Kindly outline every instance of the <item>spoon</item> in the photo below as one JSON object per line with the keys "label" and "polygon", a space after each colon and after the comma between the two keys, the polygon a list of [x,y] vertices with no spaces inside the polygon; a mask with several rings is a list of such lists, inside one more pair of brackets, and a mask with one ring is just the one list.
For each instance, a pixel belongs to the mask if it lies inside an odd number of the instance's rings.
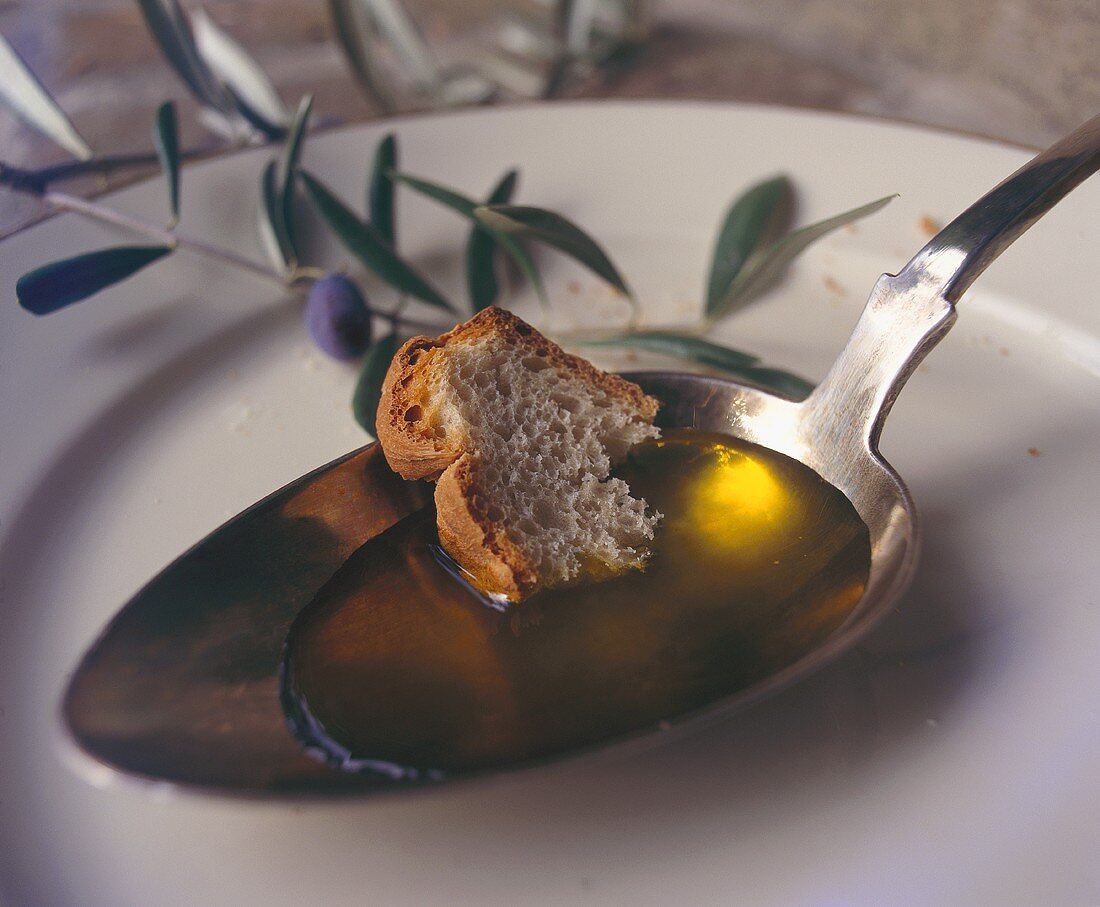
{"label": "spoon", "polygon": [[[126,778],[238,794],[345,793],[384,790],[409,783],[384,772],[345,772],[311,756],[291,734],[279,695],[284,642],[296,617],[356,550],[430,503],[430,485],[403,482],[390,472],[377,445],[371,444],[298,479],[225,524],[161,572],[121,610],[81,660],[61,704],[74,765],[97,784]],[[1031,160],[945,227],[897,274],[880,277],[848,343],[821,384],[801,403],[720,378],[676,373],[637,373],[628,376],[662,403],[657,423],[668,429],[685,426],[741,438],[800,461],[845,494],[870,532],[871,563],[864,594],[842,625],[803,656],[676,725],[678,729],[758,700],[823,666],[853,644],[886,615],[911,580],[920,544],[916,513],[905,484],[877,452],[885,417],[910,374],[956,320],[955,302],[992,261],[1063,196],[1100,167],[1100,115]]]}

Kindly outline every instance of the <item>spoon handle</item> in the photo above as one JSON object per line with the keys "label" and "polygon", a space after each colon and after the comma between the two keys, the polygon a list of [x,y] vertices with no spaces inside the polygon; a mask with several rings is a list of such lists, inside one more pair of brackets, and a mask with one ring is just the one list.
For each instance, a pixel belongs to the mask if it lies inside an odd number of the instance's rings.
{"label": "spoon handle", "polygon": [[1100,114],[1025,164],[942,229],[897,275],[885,274],[878,280],[849,341],[826,377],[802,406],[799,431],[804,445],[837,451],[876,450],[882,425],[900,390],[921,360],[949,330],[956,318],[955,303],[987,266],[1068,192],[1100,168]]}
{"label": "spoon handle", "polygon": [[1072,189],[1100,168],[1100,115],[1097,115],[1030,161],[955,218],[925,245],[897,276],[932,282],[946,301],[955,303],[990,263]]}

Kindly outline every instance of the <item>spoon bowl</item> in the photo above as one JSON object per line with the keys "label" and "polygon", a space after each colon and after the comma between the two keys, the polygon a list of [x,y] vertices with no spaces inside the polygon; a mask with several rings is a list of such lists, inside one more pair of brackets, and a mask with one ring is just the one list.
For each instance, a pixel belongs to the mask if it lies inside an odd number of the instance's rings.
{"label": "spoon bowl", "polygon": [[[382,773],[345,773],[309,755],[290,733],[279,697],[284,642],[297,615],[357,549],[428,504],[429,487],[401,481],[388,470],[377,446],[371,445],[297,480],[226,524],[167,568],[126,605],[82,659],[61,705],[76,764],[97,781],[127,777],[236,794],[345,793],[389,790],[406,782]],[[721,379],[675,373],[640,373],[629,376],[663,403],[658,422],[665,427],[691,427],[747,440],[803,463],[845,495],[869,530],[871,561],[865,593],[844,622],[812,651],[695,716],[695,721],[738,708],[812,672],[850,646],[888,612],[912,577],[920,541],[916,513],[905,485],[877,451],[883,422],[908,376],[955,322],[955,303],[991,261],[1073,187],[1100,168],[1100,117],[1096,117],[1028,163],[949,224],[897,274],[880,277],[849,341],[825,379],[805,401],[795,401]]]}
{"label": "spoon bowl", "polygon": [[767,391],[717,378],[681,373],[635,373],[628,376],[663,403],[658,422],[662,428],[685,426],[747,440],[803,463],[846,496],[868,529],[871,552],[870,571],[863,596],[841,626],[813,651],[722,704],[734,708],[775,692],[797,679],[815,671],[847,649],[885,615],[909,585],[917,563],[920,538],[917,512],[907,487],[869,439],[847,446],[819,445],[814,420],[822,417],[816,393],[802,403],[784,399]]}

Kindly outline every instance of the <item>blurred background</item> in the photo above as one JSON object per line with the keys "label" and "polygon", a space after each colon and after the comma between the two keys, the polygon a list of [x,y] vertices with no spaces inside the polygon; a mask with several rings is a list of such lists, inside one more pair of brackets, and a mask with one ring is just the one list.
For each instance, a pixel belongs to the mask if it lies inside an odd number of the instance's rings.
{"label": "blurred background", "polygon": [[[662,98],[746,101],[870,114],[985,135],[1029,146],[1043,146],[1100,110],[1100,3],[1090,0],[934,0],[917,5],[903,0],[774,0],[764,3],[701,0],[375,0],[206,0],[201,6],[217,34],[227,36],[258,62],[289,110],[305,92],[313,92],[315,124],[361,121],[400,111],[541,98]],[[160,101],[180,101],[184,147],[224,148],[226,139],[212,134],[192,115],[197,104],[154,41],[136,0],[0,0],[0,31],[58,101],[97,155],[150,149],[150,122]],[[0,160],[35,169],[67,158],[65,153],[0,107]],[[0,193],[0,236],[41,214],[33,197]],[[86,193],[133,179],[155,169],[154,165],[75,185]],[[182,4],[193,15],[200,4]]]}

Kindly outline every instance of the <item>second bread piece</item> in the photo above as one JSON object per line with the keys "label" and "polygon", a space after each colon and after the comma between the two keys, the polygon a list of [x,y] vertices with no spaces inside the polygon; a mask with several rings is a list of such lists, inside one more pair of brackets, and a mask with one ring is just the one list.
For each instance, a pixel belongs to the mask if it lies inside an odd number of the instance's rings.
{"label": "second bread piece", "polygon": [[379,441],[392,468],[405,478],[438,480],[435,496],[440,539],[445,549],[485,590],[519,600],[539,588],[612,575],[643,564],[659,515],[646,512],[646,502],[632,497],[625,481],[609,477],[611,468],[635,445],[660,434],[652,424],[659,404],[633,384],[566,353],[511,313],[491,307],[438,339],[412,338],[397,353],[385,379],[377,420]]}

